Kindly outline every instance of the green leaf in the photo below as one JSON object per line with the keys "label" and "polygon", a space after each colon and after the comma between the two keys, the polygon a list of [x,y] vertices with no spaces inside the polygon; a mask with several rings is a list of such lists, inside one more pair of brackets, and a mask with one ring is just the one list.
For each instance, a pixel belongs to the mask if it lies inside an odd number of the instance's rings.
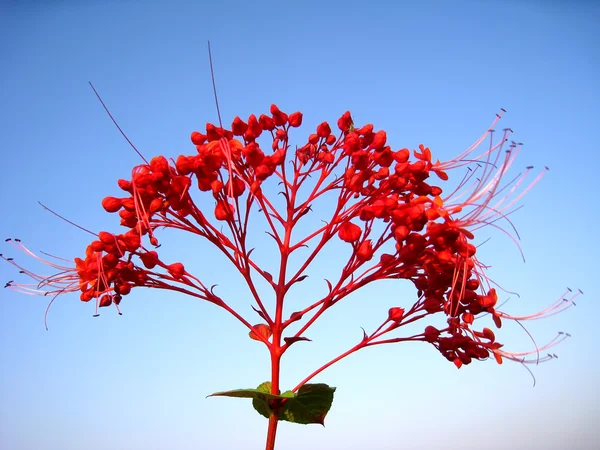
{"label": "green leaf", "polygon": [[268,381],[261,384],[255,389],[241,389],[219,392],[210,395],[207,397],[220,396],[243,398],[252,398],[252,403],[255,410],[268,419],[272,413],[272,409],[269,405],[269,401],[286,398],[290,398],[294,397],[294,393],[290,391],[285,392],[283,395],[274,395],[270,393],[271,389],[271,382]]}
{"label": "green leaf", "polygon": [[[269,420],[271,413],[272,415],[272,410],[268,403],[268,399],[259,398],[257,397],[252,399],[252,404],[255,410],[260,414]],[[264,382],[258,386],[257,390],[269,394],[271,397],[270,391],[271,393],[271,382],[267,381],[268,382]]]}
{"label": "green leaf", "polygon": [[284,420],[295,423],[306,424],[316,423],[324,425],[324,419],[332,405],[334,392],[336,388],[323,384],[304,384],[299,390],[295,397],[286,401],[280,414],[280,420]]}
{"label": "green leaf", "polygon": [[273,413],[270,403],[274,400],[283,400],[283,406],[280,412],[279,419],[294,423],[307,424],[316,423],[324,425],[324,419],[332,405],[334,392],[336,388],[323,384],[306,384],[301,387],[296,394],[290,390],[278,395],[271,394],[271,382],[267,381],[258,386],[256,389],[242,389],[218,392],[208,396],[223,396],[241,398],[252,398],[252,403],[255,410],[264,417],[269,418]]}

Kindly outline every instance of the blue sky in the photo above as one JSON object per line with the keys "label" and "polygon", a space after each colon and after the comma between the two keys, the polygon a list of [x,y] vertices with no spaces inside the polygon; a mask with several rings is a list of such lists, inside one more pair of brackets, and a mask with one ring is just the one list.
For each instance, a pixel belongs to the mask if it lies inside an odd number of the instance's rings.
{"label": "blue sky", "polygon": [[[424,343],[383,346],[358,353],[315,378],[338,388],[325,428],[282,423],[278,433],[278,448],[385,449],[590,449],[599,446],[599,355],[596,343],[598,224],[597,195],[600,45],[600,8],[591,1],[417,2],[83,2],[57,1],[4,2],[0,8],[0,53],[3,63],[0,91],[3,164],[0,236],[19,237],[32,248],[69,258],[81,255],[90,237],[39,208],[38,200],[89,229],[118,231],[118,223],[99,206],[103,196],[118,194],[116,179],[126,177],[139,160],[108,119],[87,83],[92,81],[132,141],[146,156],[192,154],[189,133],[216,119],[205,43],[210,38],[223,120],[268,112],[271,102],[287,112],[304,112],[304,134],[324,119],[333,123],[348,109],[358,123],[374,123],[396,148],[428,145],[441,160],[457,155],[484,131],[502,106],[508,111],[502,121],[524,145],[515,170],[530,165],[552,169],[523,200],[524,207],[513,216],[527,261],[524,265],[516,247],[498,233],[482,229],[479,239],[493,238],[481,250],[493,279],[521,296],[508,303],[507,311],[538,311],[570,286],[586,293],[569,312],[527,327],[542,342],[564,329],[574,336],[555,350],[560,359],[534,368],[537,385],[519,364],[474,363],[459,370]],[[255,386],[269,378],[267,353],[261,345],[247,338],[247,330],[217,308],[174,294],[139,290],[125,299],[121,318],[112,309],[93,319],[93,305],[81,303],[76,295],[59,298],[49,313],[50,332],[42,326],[46,300],[2,290],[0,306],[0,448],[10,450],[53,449],[263,449],[267,423],[246,400],[204,397],[214,391]],[[407,282],[378,284],[349,299],[311,328],[312,343],[298,343],[283,359],[282,388],[289,389],[313,370],[357,342],[364,328],[376,326],[389,307],[412,304],[415,294]],[[221,293],[251,319],[247,292],[233,280],[231,270],[203,244],[166,232],[162,248],[196,270],[207,284],[220,283]],[[497,334],[515,350],[531,348],[526,335],[515,326]],[[324,288],[314,275],[302,295],[317,295]],[[18,277],[9,265],[0,265],[0,278],[7,281]],[[3,244],[1,253],[26,261],[13,248]],[[335,266],[337,254],[330,254],[322,266]]]}

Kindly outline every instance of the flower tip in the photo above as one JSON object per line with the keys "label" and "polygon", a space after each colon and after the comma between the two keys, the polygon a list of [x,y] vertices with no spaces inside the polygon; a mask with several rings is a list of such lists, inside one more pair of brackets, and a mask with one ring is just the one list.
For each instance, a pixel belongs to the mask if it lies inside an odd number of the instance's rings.
{"label": "flower tip", "polygon": [[388,316],[388,320],[394,322],[399,322],[402,320],[405,311],[404,308],[398,307],[393,307],[389,309]]}

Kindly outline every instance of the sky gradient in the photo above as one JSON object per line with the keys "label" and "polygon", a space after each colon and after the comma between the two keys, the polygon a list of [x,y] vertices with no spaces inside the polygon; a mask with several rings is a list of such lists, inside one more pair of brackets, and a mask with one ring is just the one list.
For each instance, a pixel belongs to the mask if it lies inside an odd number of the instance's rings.
{"label": "sky gradient", "polygon": [[[492,278],[508,290],[520,293],[504,309],[517,313],[537,311],[561,295],[567,286],[585,291],[574,309],[527,327],[540,343],[552,339],[558,330],[574,336],[555,350],[560,359],[532,368],[538,385],[518,363],[475,362],[458,370],[428,344],[412,343],[367,349],[330,368],[314,380],[338,387],[325,427],[281,423],[277,449],[437,449],[586,450],[600,447],[600,368],[595,319],[598,312],[598,209],[597,204],[600,46],[600,8],[591,1],[417,2],[134,2],[4,1],[0,6],[2,160],[0,237],[19,237],[31,248],[70,259],[82,255],[91,237],[39,208],[37,200],[93,231],[119,231],[117,217],[103,212],[101,198],[119,194],[116,179],[128,177],[140,160],[112,124],[87,83],[92,81],[128,136],[145,156],[193,154],[189,133],[217,121],[206,48],[210,38],[223,122],[268,112],[271,102],[287,112],[303,111],[304,126],[295,133],[299,143],[324,119],[333,124],[348,109],[358,124],[370,123],[386,131],[393,148],[427,146],[443,161],[459,154],[486,130],[501,107],[507,110],[498,128],[512,127],[515,139],[524,143],[513,174],[529,165],[551,169],[526,197],[513,219],[527,263],[509,239],[491,229],[481,229],[477,242],[492,238],[480,251]],[[136,290],[122,301],[123,317],[111,309],[93,319],[93,305],[79,302],[77,294],[58,298],[49,313],[49,332],[42,321],[48,298],[23,296],[6,289],[0,293],[0,448],[8,450],[123,450],[264,449],[267,421],[254,412],[248,400],[204,397],[216,391],[256,386],[269,378],[268,354],[262,345],[247,338],[247,330],[218,308],[177,294]],[[291,388],[316,368],[358,342],[364,328],[378,325],[390,306],[412,305],[417,294],[407,281],[378,283],[348,298],[310,329],[311,343],[299,343],[283,357],[282,388]],[[254,322],[248,295],[229,268],[206,244],[166,231],[162,251],[192,268],[208,285],[219,283],[220,293]],[[320,261],[294,302],[322,292],[321,271],[336,265],[336,253]],[[497,336],[513,350],[529,350],[533,343],[515,326],[501,329]],[[28,258],[3,242],[0,252],[26,263]],[[11,266],[0,263],[0,280],[19,279]],[[262,249],[273,244],[260,236]]]}

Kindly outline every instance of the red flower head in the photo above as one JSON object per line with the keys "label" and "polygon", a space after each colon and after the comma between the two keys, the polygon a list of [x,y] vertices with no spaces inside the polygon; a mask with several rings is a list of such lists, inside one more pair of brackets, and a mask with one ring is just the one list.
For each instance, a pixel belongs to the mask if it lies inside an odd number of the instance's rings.
{"label": "red flower head", "polygon": [[[476,319],[488,313],[498,329],[506,319],[521,321],[554,315],[570,307],[580,292],[568,292],[547,308],[533,315],[513,316],[501,311],[495,284],[489,278],[477,252],[479,230],[488,225],[498,227],[516,203],[544,173],[519,192],[530,167],[508,187],[501,183],[518,152],[518,145],[507,145],[510,130],[478,154],[479,145],[493,134],[489,130],[471,147],[451,161],[440,162],[424,144],[411,153],[407,148],[395,149],[388,143],[387,133],[369,124],[356,127],[348,111],[336,121],[340,131],[333,134],[329,122],[323,122],[300,143],[293,142],[304,119],[300,111],[288,115],[272,104],[270,114],[250,115],[246,122],[235,116],[230,130],[208,123],[205,134],[193,132],[191,153],[171,159],[160,155],[132,169],[131,179],[117,181],[123,197],[106,196],[101,205],[108,213],[118,213],[117,221],[126,230],[94,233],[84,255],[70,263],[39,258],[17,240],[8,240],[17,248],[52,267],[56,274],[48,277],[32,273],[9,258],[3,258],[33,280],[33,284],[6,283],[8,287],[27,293],[55,296],[76,291],[83,302],[95,301],[96,309],[114,306],[118,312],[123,298],[136,287],[169,290],[209,302],[227,311],[245,326],[251,339],[259,341],[270,351],[277,379],[279,359],[293,343],[309,340],[304,334],[321,315],[357,290],[375,281],[405,279],[414,285],[417,295],[408,305],[390,307],[383,323],[359,342],[345,355],[369,346],[410,340],[428,342],[457,367],[493,357],[499,364],[506,358],[524,363],[544,360],[538,355],[566,338],[566,334],[527,353],[506,351],[490,328],[478,328]],[[256,326],[215,293],[217,283],[205,283],[191,273],[193,265],[162,260],[158,235],[164,227],[203,239],[230,262],[246,285],[261,323]],[[336,280],[328,281],[324,295],[310,299],[285,320],[284,304],[289,291],[307,278],[315,260],[336,237],[347,243],[330,263],[341,262]],[[264,225],[276,249],[266,261],[255,257],[252,241],[257,224]],[[459,174],[457,188],[449,194],[442,189],[453,170],[468,167],[467,175]],[[422,332],[392,335],[415,321],[422,321]],[[271,312],[259,289],[258,279],[267,287],[275,305]],[[276,408],[282,401],[276,381],[268,408]],[[293,391],[299,391],[305,383],[341,357],[315,371]],[[307,258],[291,265],[290,258],[302,254]],[[431,316],[444,317],[436,322],[426,323]],[[381,298],[368,304],[380,308]],[[293,323],[299,326],[291,332],[287,327]],[[210,255],[200,259],[211,263]]]}

